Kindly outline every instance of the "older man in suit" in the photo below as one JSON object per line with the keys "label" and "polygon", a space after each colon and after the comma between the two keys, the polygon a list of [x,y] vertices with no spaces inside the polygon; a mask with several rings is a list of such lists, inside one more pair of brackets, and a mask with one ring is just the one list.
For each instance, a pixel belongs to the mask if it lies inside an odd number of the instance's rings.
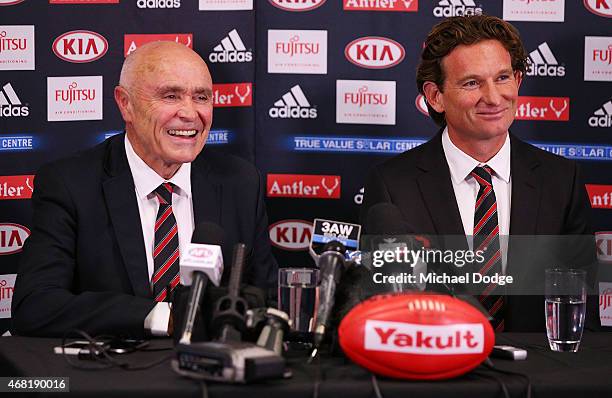
{"label": "older man in suit", "polygon": [[[265,289],[275,286],[277,265],[270,251],[261,177],[255,167],[241,159],[212,152],[204,147],[212,123],[213,89],[211,76],[205,63],[199,55],[184,45],[171,42],[155,42],[143,46],[128,56],[122,68],[119,85],[115,89],[115,99],[125,122],[125,134],[115,136],[92,149],[45,166],[38,172],[33,198],[34,216],[31,235],[24,246],[13,298],[13,331],[19,334],[50,336],[61,335],[75,328],[94,334],[107,333],[122,335],[167,335],[171,328],[169,300],[172,291],[179,283],[179,260],[181,251],[190,242],[194,226],[206,221],[220,225],[225,231],[224,253],[227,261],[233,243],[244,242],[253,252],[244,281]],[[230,267],[226,265],[224,275],[226,280]]]}
{"label": "older man in suit", "polygon": [[[473,237],[473,250],[486,248],[486,262],[476,271],[482,274],[506,273],[506,249],[500,243],[500,235],[590,235],[588,199],[575,162],[547,153],[516,138],[508,130],[515,117],[519,89],[526,70],[526,55],[518,33],[514,27],[501,19],[490,16],[452,17],[436,25],[427,37],[417,72],[417,88],[425,97],[430,115],[442,128],[429,142],[374,167],[366,181],[363,214],[376,203],[388,202],[398,206],[410,232],[437,235],[464,235]],[[505,297],[494,290],[482,292],[481,301],[495,319],[493,323],[497,330],[537,330],[543,328],[543,303],[525,304],[526,297]]]}

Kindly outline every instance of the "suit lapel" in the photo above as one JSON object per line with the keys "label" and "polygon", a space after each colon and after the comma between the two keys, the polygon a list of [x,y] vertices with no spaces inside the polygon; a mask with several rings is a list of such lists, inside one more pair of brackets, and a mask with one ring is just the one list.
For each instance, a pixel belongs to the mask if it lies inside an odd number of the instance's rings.
{"label": "suit lapel", "polygon": [[454,191],[452,185],[450,173],[442,148],[441,135],[440,131],[432,140],[425,144],[427,146],[422,153],[422,156],[417,165],[423,172],[417,179],[417,183],[421,192],[425,205],[428,210],[434,226],[436,233],[440,235],[465,235]]}
{"label": "suit lapel", "polygon": [[222,194],[222,187],[213,177],[213,171],[210,166],[206,161],[205,149],[192,164],[191,171],[191,179],[192,199],[194,215],[194,222],[195,226],[203,222],[211,222],[221,226]]}
{"label": "suit lapel", "polygon": [[511,135],[511,162],[512,184],[511,202],[510,235],[532,235],[536,234],[537,220],[537,211],[539,204],[541,183],[538,176],[535,171],[539,164],[538,159],[533,156],[524,143]]}
{"label": "suit lapel", "polygon": [[135,188],[125,152],[123,134],[112,138],[107,151],[105,162],[106,177],[103,182],[103,190],[112,224],[123,261],[135,295],[141,297],[151,297],[147,267],[147,263],[139,211],[134,192]]}

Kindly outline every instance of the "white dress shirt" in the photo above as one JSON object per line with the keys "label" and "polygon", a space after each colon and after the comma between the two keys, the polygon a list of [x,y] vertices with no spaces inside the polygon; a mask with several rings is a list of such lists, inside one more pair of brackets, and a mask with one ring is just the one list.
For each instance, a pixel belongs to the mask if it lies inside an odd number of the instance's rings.
{"label": "white dress shirt", "polygon": [[488,166],[493,170],[492,177],[492,182],[497,204],[497,213],[501,237],[500,241],[502,257],[502,272],[505,273],[507,258],[507,238],[509,234],[511,201],[511,171],[510,140],[508,134],[501,149],[486,163],[482,163],[466,154],[454,145],[448,134],[448,127],[442,133],[442,143],[444,154],[450,169],[451,179],[465,234],[468,238],[468,243],[472,248],[475,206],[480,185],[470,174],[476,166]]}
{"label": "white dress shirt", "polygon": [[[175,187],[172,196],[172,210],[177,222],[179,243],[179,251],[182,253],[190,242],[194,227],[194,221],[191,188],[191,163],[184,163],[171,179],[166,180],[160,176],[143,161],[135,152],[126,134],[125,139],[125,148],[128,162],[133,178],[135,186],[135,196],[137,201],[145,246],[149,284],[154,271],[153,249],[154,245],[154,229],[159,203],[154,193],[155,189],[164,182],[171,182]],[[170,312],[169,303],[165,302],[156,304],[145,320],[145,328],[155,335],[167,335],[167,329]]]}

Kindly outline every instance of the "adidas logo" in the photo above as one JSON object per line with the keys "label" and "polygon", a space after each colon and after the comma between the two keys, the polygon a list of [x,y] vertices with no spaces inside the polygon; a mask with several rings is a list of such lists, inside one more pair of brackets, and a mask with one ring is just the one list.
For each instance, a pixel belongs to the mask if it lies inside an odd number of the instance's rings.
{"label": "adidas logo", "polygon": [[606,128],[612,127],[612,99],[604,104],[603,103],[602,107],[595,111],[593,115],[588,120],[589,126],[594,127],[608,127]]}
{"label": "adidas logo", "polygon": [[248,62],[252,61],[252,51],[247,51],[236,29],[233,29],[226,37],[221,40],[220,44],[215,47],[209,57],[210,62],[217,63],[227,63]]}
{"label": "adidas logo", "polygon": [[434,8],[433,12],[434,16],[439,17],[465,16],[474,15],[481,15],[483,11],[481,7],[477,7],[474,0],[440,0],[438,6]]}
{"label": "adidas logo", "polygon": [[162,8],[160,9],[171,8],[180,8],[181,5],[180,0],[137,0],[137,7],[142,9],[146,8],[151,9],[155,9]]}
{"label": "adidas logo", "polygon": [[6,83],[2,88],[0,92],[0,117],[24,117],[29,115],[29,107],[22,104],[19,98],[10,83]]}
{"label": "adidas logo", "polygon": [[546,41],[538,46],[538,48],[530,53],[529,57],[530,63],[527,69],[527,76],[555,76],[560,77],[565,76],[565,66],[558,65],[557,61]]}
{"label": "adidas logo", "polygon": [[275,102],[273,107],[269,109],[269,116],[273,118],[309,119],[317,118],[317,109],[311,106],[299,85],[295,85],[285,94],[279,100]]}

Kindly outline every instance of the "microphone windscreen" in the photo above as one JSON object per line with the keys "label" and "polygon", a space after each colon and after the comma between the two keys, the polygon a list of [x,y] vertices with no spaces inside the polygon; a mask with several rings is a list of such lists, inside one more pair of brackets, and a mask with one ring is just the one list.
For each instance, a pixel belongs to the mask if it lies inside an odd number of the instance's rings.
{"label": "microphone windscreen", "polygon": [[404,235],[412,233],[407,225],[403,220],[403,217],[398,207],[390,203],[383,202],[372,206],[368,211],[366,218],[365,231],[371,235]]}
{"label": "microphone windscreen", "polygon": [[224,241],[224,232],[223,228],[216,224],[211,222],[202,222],[197,225],[192,235],[191,243],[214,245],[222,246]]}

